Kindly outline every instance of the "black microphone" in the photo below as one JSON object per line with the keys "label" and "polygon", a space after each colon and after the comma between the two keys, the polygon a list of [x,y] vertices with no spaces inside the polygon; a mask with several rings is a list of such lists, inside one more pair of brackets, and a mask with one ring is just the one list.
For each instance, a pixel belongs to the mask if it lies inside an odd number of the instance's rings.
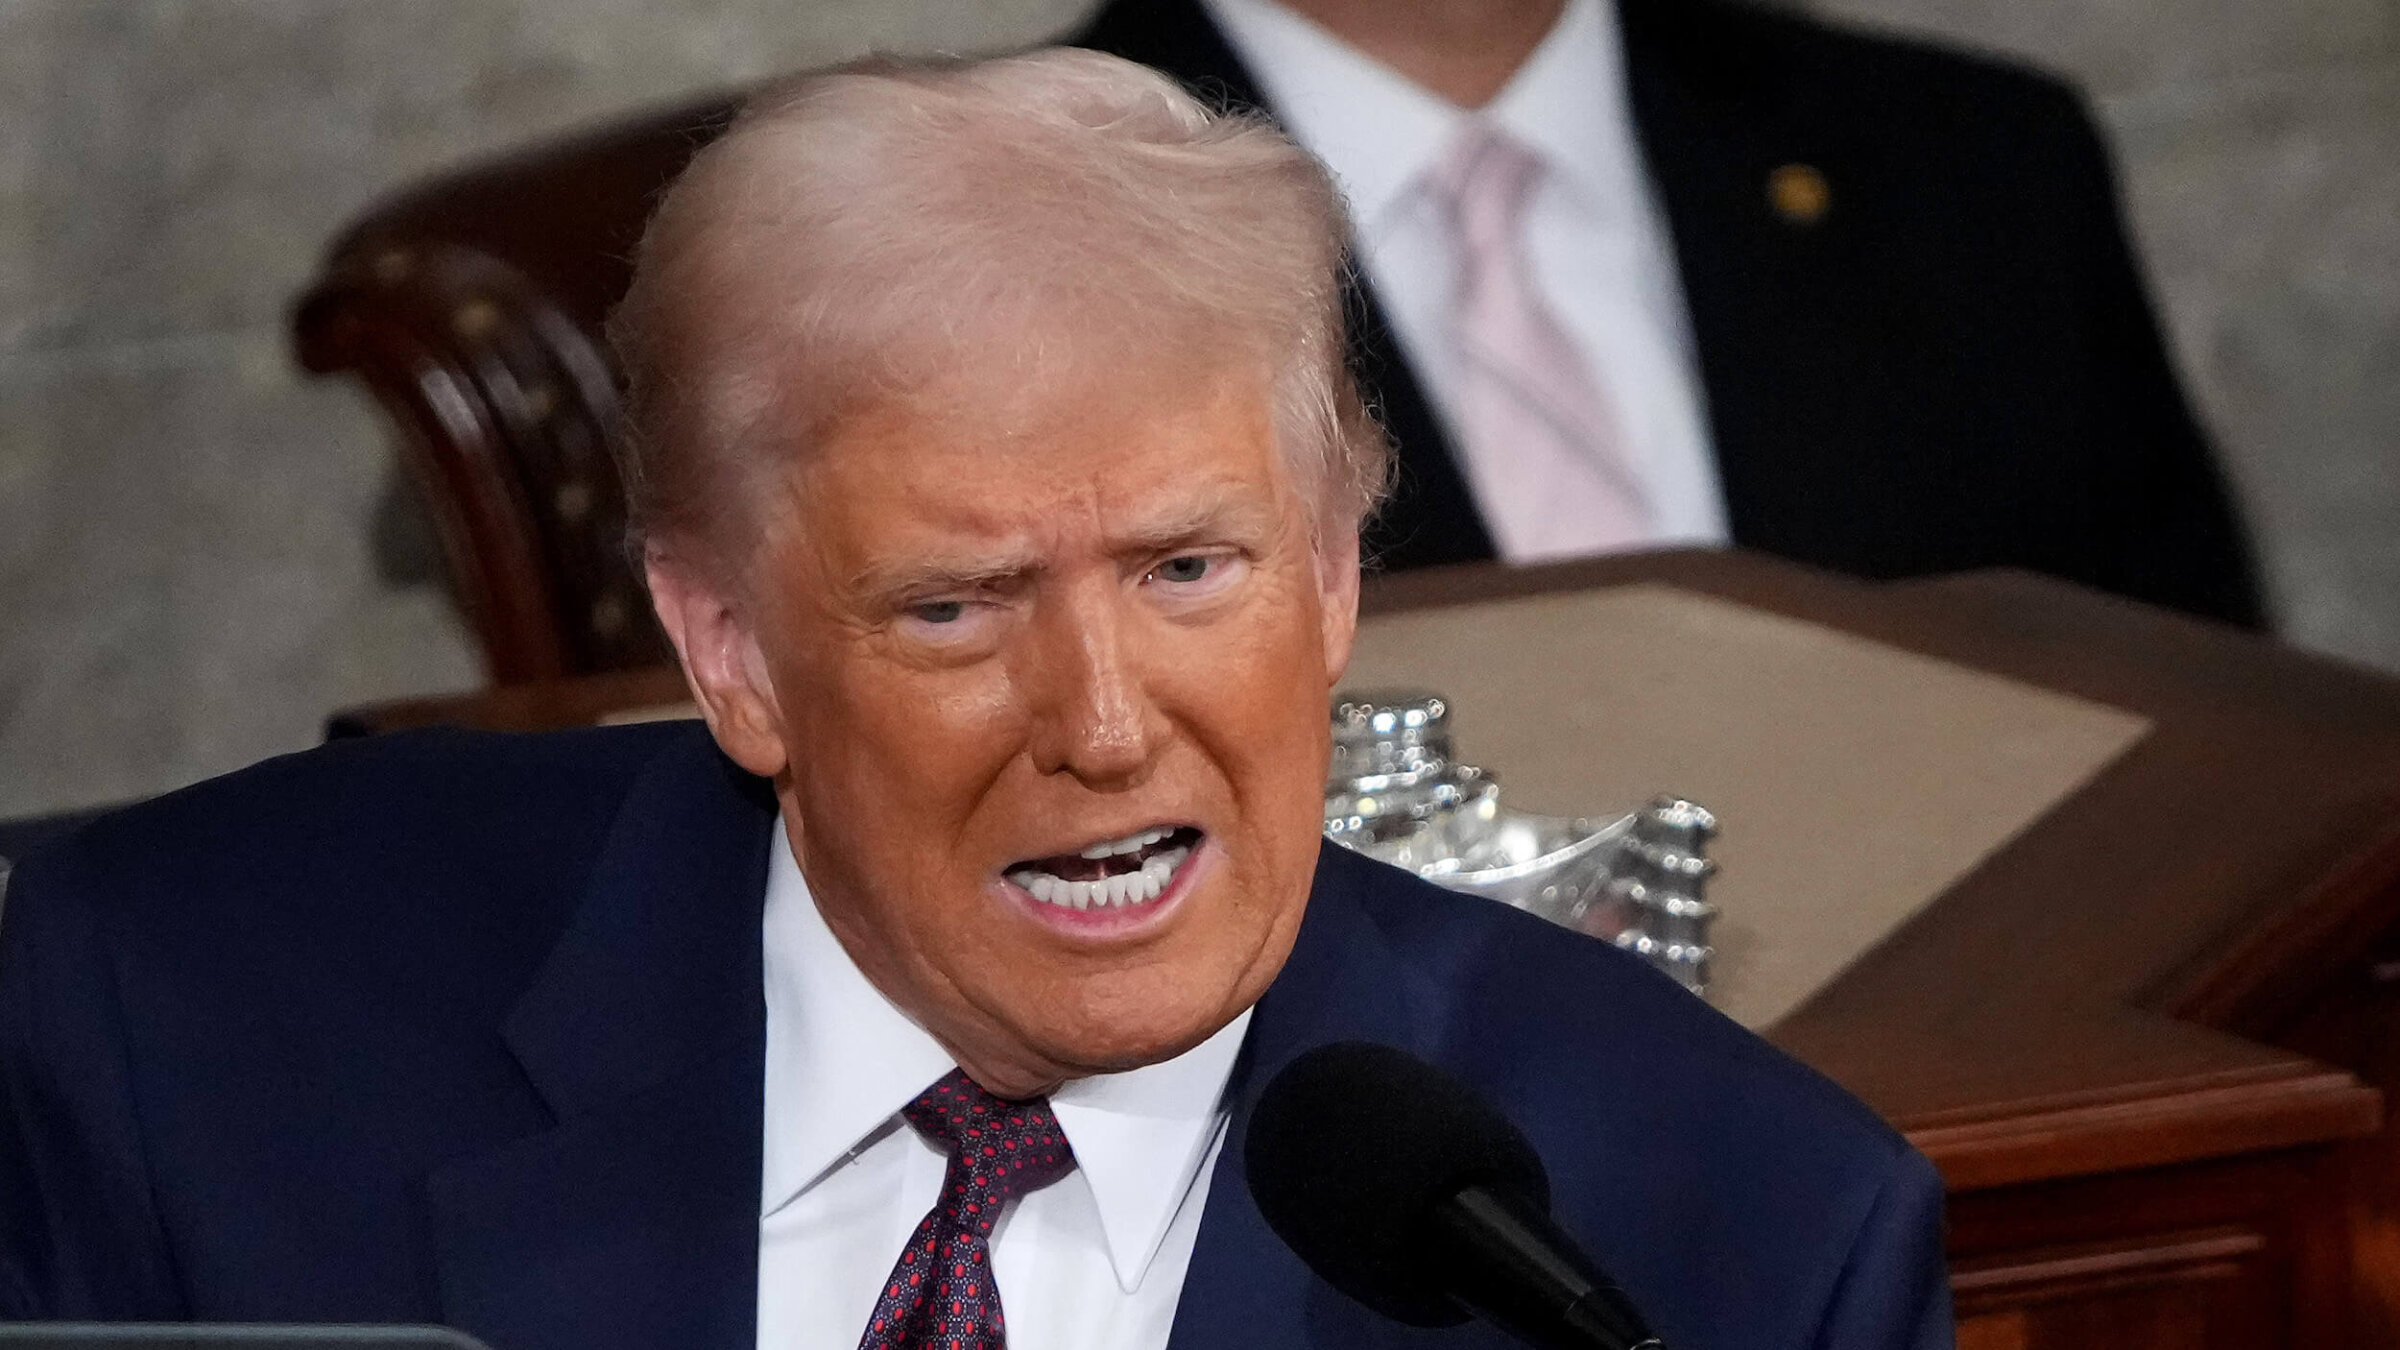
{"label": "black microphone", "polygon": [[1624,1294],[1550,1218],[1547,1174],[1529,1142],[1513,1124],[1454,1077],[1396,1048],[1360,1041],[1313,1048],[1290,1063],[1264,1088],[1245,1135],[1246,1179],[1269,1226],[1323,1279],[1367,1307],[1410,1326],[1450,1326],[1477,1315],[1541,1350],[1664,1350]]}

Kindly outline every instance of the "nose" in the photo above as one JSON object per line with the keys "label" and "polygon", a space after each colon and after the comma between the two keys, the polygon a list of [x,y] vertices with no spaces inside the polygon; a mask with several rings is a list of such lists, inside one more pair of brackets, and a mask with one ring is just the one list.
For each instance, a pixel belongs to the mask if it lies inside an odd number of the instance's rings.
{"label": "nose", "polygon": [[1139,660],[1113,597],[1090,595],[1060,605],[1043,625],[1023,677],[1035,692],[1029,749],[1036,768],[1045,774],[1068,774],[1094,791],[1119,791],[1139,786],[1150,774],[1159,740],[1159,718],[1142,677]]}

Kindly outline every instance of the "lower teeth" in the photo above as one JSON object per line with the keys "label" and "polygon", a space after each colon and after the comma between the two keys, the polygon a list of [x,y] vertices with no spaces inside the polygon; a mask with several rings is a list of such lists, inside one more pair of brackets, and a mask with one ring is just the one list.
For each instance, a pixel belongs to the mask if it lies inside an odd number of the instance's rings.
{"label": "lower teeth", "polygon": [[1115,875],[1098,881],[1071,881],[1036,869],[1022,868],[1008,874],[1010,880],[1042,902],[1076,910],[1130,907],[1158,899],[1191,851],[1188,846],[1166,850],[1146,860],[1139,870]]}

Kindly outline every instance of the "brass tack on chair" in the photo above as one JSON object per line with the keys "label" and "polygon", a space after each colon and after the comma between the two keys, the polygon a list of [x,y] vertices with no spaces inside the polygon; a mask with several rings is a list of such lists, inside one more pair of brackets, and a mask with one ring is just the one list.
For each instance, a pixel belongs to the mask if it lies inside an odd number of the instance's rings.
{"label": "brass tack on chair", "polygon": [[476,340],[487,336],[498,328],[501,317],[499,307],[488,299],[477,299],[463,303],[452,312],[453,331],[463,339]]}
{"label": "brass tack on chair", "polygon": [[627,622],[628,614],[624,598],[613,593],[601,596],[592,606],[590,617],[593,632],[604,637],[613,637],[623,630]]}
{"label": "brass tack on chair", "polygon": [[1782,165],[1772,171],[1767,178],[1766,190],[1769,203],[1777,215],[1787,223],[1802,226],[1816,225],[1828,213],[1831,203],[1830,186],[1823,172],[1814,166],[1796,162]]}
{"label": "brass tack on chair", "polygon": [[557,515],[563,520],[570,523],[580,522],[590,511],[594,503],[594,494],[590,485],[584,481],[571,479],[559,484],[554,496],[554,507]]}

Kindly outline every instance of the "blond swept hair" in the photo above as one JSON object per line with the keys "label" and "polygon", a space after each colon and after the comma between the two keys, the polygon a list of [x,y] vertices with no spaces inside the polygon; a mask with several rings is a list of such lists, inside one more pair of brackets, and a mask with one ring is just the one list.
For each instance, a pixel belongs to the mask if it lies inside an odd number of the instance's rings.
{"label": "blond swept hair", "polygon": [[1093,51],[1054,49],[992,60],[870,61],[794,80],[757,96],[728,133],[700,152],[660,205],[638,250],[631,289],[608,324],[628,385],[619,461],[636,539],[739,567],[723,525],[760,496],[760,474],[804,451],[850,408],[974,361],[1032,382],[1070,350],[1083,362],[1251,362],[1271,374],[1278,442],[1319,505],[1319,529],[1354,530],[1385,492],[1392,453],[1348,372],[1343,304],[1348,226],[1342,199],[1322,165],[1256,114],[1211,109],[1153,70]]}

